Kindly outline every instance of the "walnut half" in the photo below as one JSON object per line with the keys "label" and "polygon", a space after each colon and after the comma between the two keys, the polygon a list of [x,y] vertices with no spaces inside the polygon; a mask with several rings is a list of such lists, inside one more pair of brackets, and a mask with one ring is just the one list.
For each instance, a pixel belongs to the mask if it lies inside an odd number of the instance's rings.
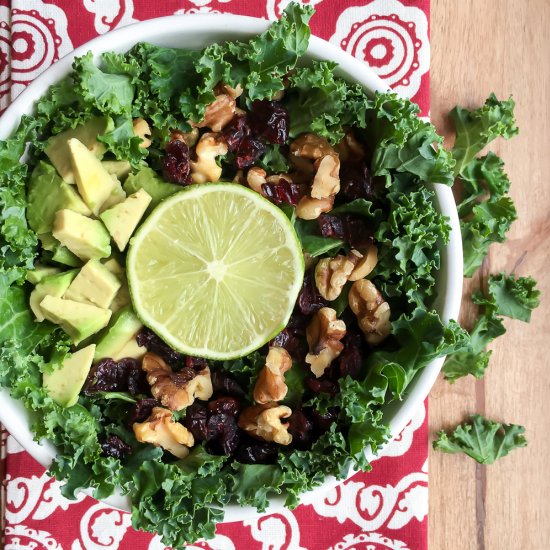
{"label": "walnut half", "polygon": [[288,391],[284,375],[292,366],[292,360],[288,352],[284,348],[275,346],[270,347],[266,359],[266,364],[261,370],[255,385],[253,394],[254,400],[258,403],[263,404],[284,399]]}
{"label": "walnut half", "polygon": [[217,164],[216,159],[218,156],[225,155],[228,151],[228,147],[224,140],[219,139],[219,134],[209,133],[204,133],[201,137],[196,146],[195,151],[198,160],[191,160],[191,178],[193,183],[217,182],[221,176],[222,172],[222,168]]}
{"label": "walnut half", "polygon": [[390,335],[391,329],[389,304],[385,302],[381,294],[372,282],[366,279],[362,279],[355,282],[352,286],[349,293],[348,299],[350,307],[357,317],[359,322],[359,326],[365,335],[366,341],[372,345],[377,345]]}
{"label": "walnut half", "polygon": [[324,258],[319,261],[315,268],[315,278],[316,286],[319,292],[324,299],[330,301],[337,299],[340,295],[347,281],[356,281],[365,277],[373,270],[377,262],[377,249],[375,245],[370,245],[364,255],[353,248],[347,256],[339,255],[332,258]]}
{"label": "walnut half", "polygon": [[346,327],[344,321],[336,319],[336,310],[325,307],[316,312],[311,322],[306,329],[306,335],[309,347],[309,352],[306,356],[306,361],[311,367],[312,372],[317,378],[321,376],[334,359],[338,357],[343,350],[344,346],[341,340],[346,334]]}
{"label": "walnut half", "polygon": [[274,442],[283,445],[289,445],[292,440],[292,436],[288,431],[288,425],[281,422],[281,419],[288,418],[292,414],[292,410],[286,406],[271,404],[262,404],[249,407],[243,410],[239,416],[238,426],[254,437],[270,442]]}
{"label": "walnut half", "polygon": [[173,411],[179,411],[192,404],[196,398],[206,400],[212,396],[213,391],[209,367],[205,366],[199,373],[188,367],[176,372],[160,357],[150,352],[145,354],[142,364],[142,368],[147,374],[147,380],[151,386],[151,394],[166,407]]}
{"label": "walnut half", "polygon": [[139,442],[152,444],[163,448],[178,458],[184,458],[189,454],[189,450],[194,444],[194,439],[192,434],[180,423],[174,422],[171,410],[160,407],[154,407],[150,416],[147,420],[142,423],[133,423],[133,430],[136,438]]}

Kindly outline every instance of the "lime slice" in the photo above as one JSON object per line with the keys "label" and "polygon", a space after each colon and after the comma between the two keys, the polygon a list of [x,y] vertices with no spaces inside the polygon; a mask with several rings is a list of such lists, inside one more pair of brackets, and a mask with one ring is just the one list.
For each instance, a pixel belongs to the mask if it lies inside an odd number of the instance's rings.
{"label": "lime slice", "polygon": [[174,348],[186,354],[220,360],[241,357],[260,347],[284,328],[294,307],[303,279],[304,264],[300,245],[291,223],[282,211],[255,192],[238,184],[219,183],[194,185],[162,202],[147,219],[131,240],[127,260],[127,272],[134,309],[143,322]]}

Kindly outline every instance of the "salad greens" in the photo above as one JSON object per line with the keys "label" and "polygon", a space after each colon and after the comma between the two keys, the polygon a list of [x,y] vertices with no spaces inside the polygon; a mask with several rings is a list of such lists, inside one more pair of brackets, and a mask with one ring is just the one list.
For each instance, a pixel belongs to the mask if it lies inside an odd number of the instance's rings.
{"label": "salad greens", "polygon": [[540,292],[535,289],[536,282],[530,277],[520,277],[516,279],[513,275],[508,276],[502,274],[489,276],[487,294],[485,295],[480,291],[476,292],[472,298],[475,304],[479,305],[483,311],[477,320],[470,334],[468,345],[461,351],[449,356],[446,360],[442,371],[446,379],[454,383],[458,378],[471,374],[477,378],[482,378],[485,373],[492,351],[484,351],[488,344],[499,336],[503,335],[506,331],[502,321],[502,316],[529,322],[532,310],[538,306]]}
{"label": "salad greens", "polygon": [[[473,157],[496,135],[511,136],[517,132],[512,115],[513,101],[499,102],[493,95],[479,111],[454,110],[458,137],[452,154],[445,150],[433,126],[418,117],[418,106],[391,93],[367,97],[361,87],[335,77],[333,63],[319,61],[303,67],[296,64],[308,47],[312,9],[291,3],[280,20],[251,41],[213,44],[201,51],[178,50],[140,43],[125,54],[107,53],[97,64],[90,53],[74,61],[71,75],[50,89],[37,104],[34,116],[24,117],[13,138],[0,143],[0,316],[0,384],[36,414],[32,428],[37,440],[48,439],[59,449],[50,471],[65,482],[62,494],[72,498],[81,487],[93,487],[96,498],[105,498],[118,486],[132,499],[132,521],[135,528],[158,532],[167,546],[182,547],[186,541],[213,536],[216,522],[223,519],[223,507],[231,500],[265,510],[270,495],[283,494],[287,506],[297,506],[301,493],[320,484],[328,474],[343,479],[351,467],[369,469],[363,449],[377,451],[390,435],[380,406],[403,398],[414,376],[433,359],[452,353],[444,372],[451,380],[470,372],[478,377],[484,371],[490,353],[482,350],[489,341],[504,331],[500,315],[526,320],[539,299],[531,279],[497,276],[490,280],[488,297],[475,297],[485,312],[470,337],[455,321],[445,325],[431,308],[436,295],[436,278],[440,265],[440,249],[449,239],[449,222],[434,206],[433,182],[451,185],[458,174],[465,196],[458,209],[463,221],[467,273],[471,274],[481,263],[490,242],[502,239],[516,213],[506,193],[509,185],[499,158],[491,154],[479,160]],[[372,280],[392,307],[392,335],[362,363],[356,376],[340,377],[337,395],[324,392],[309,397],[297,368],[289,372],[287,404],[307,406],[321,415],[336,411],[336,421],[306,449],[279,448],[276,464],[245,464],[209,453],[203,443],[195,446],[188,457],[174,462],[158,447],[138,443],[124,419],[133,398],[123,392],[101,392],[93,397],[81,395],[77,404],[66,409],[57,404],[42,387],[42,373],[57,369],[72,348],[64,332],[48,321],[36,323],[28,306],[29,284],[24,281],[39,252],[37,235],[29,228],[25,215],[27,177],[42,157],[48,138],[100,115],[110,120],[109,129],[97,138],[106,146],[106,159],[129,160],[134,170],[158,171],[171,130],[190,131],[189,120],[199,122],[215,97],[214,90],[219,83],[244,90],[238,102],[245,109],[255,100],[272,99],[288,85],[284,101],[290,120],[290,137],[311,131],[337,145],[351,125],[366,148],[375,190],[374,199],[337,200],[331,216],[355,215],[374,225],[379,258]],[[293,206],[284,206],[307,253],[313,257],[350,251],[345,240],[321,235],[315,221],[295,219]],[[249,390],[265,361],[256,353],[243,358],[217,364],[215,368],[232,375]],[[500,438],[500,425],[491,425],[492,435],[481,449],[472,445],[471,453],[486,461],[506,453],[512,440],[522,443],[517,427]],[[268,144],[259,164],[270,173],[288,170],[288,160],[282,146]],[[114,434],[132,449],[125,459],[106,456],[100,443]],[[151,121],[152,145],[147,150],[132,129],[135,116]],[[437,447],[452,452],[466,443],[470,428],[464,427],[449,439],[442,437]],[[346,310],[348,285],[340,299],[331,304],[340,314]],[[221,159],[224,177],[228,175],[232,159],[230,153]],[[28,143],[26,163],[19,163]],[[500,449],[486,450],[497,441]],[[476,416],[474,428],[483,422]]]}
{"label": "salad greens", "polygon": [[524,436],[525,427],[513,424],[503,424],[487,419],[480,415],[472,415],[470,421],[459,425],[449,435],[442,430],[438,434],[438,439],[433,442],[434,449],[449,453],[465,453],[480,464],[492,464],[498,459],[508,454],[511,450],[526,446],[527,442]]}

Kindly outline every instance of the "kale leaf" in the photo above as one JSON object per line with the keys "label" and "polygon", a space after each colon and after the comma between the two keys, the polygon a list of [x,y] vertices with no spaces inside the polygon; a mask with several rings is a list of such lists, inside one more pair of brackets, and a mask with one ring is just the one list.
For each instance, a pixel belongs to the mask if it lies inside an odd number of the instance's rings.
{"label": "kale leaf", "polygon": [[525,428],[519,425],[511,424],[503,424],[487,419],[480,415],[472,415],[470,421],[458,425],[449,435],[442,430],[438,434],[438,439],[433,442],[433,449],[448,453],[463,453],[469,456],[481,464],[491,464],[500,458],[507,455],[511,450],[526,446],[527,442],[524,436]]}

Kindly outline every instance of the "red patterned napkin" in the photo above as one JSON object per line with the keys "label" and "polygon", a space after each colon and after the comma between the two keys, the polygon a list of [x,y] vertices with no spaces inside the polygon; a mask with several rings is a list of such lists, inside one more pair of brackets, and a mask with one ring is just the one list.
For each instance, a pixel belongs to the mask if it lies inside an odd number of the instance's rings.
{"label": "red patterned napkin", "polygon": [[[427,550],[428,481],[427,466],[427,410],[423,406],[400,436],[388,447],[384,457],[374,462],[372,473],[359,474],[320,497],[314,504],[242,522],[219,524],[216,539],[188,548],[220,550],[388,550]],[[133,0],[0,0],[0,112],[39,74],[59,58],[97,35],[136,21],[172,14],[227,12],[272,19],[279,16],[289,0]],[[70,502],[61,496],[58,484],[19,445],[13,437],[3,432],[2,449],[5,458],[5,549],[68,550],[164,550],[159,538],[132,530],[129,515],[84,496]],[[399,93],[412,97],[427,115],[429,106],[429,0],[301,0],[317,8],[311,24],[314,34],[328,40],[366,63]]]}

